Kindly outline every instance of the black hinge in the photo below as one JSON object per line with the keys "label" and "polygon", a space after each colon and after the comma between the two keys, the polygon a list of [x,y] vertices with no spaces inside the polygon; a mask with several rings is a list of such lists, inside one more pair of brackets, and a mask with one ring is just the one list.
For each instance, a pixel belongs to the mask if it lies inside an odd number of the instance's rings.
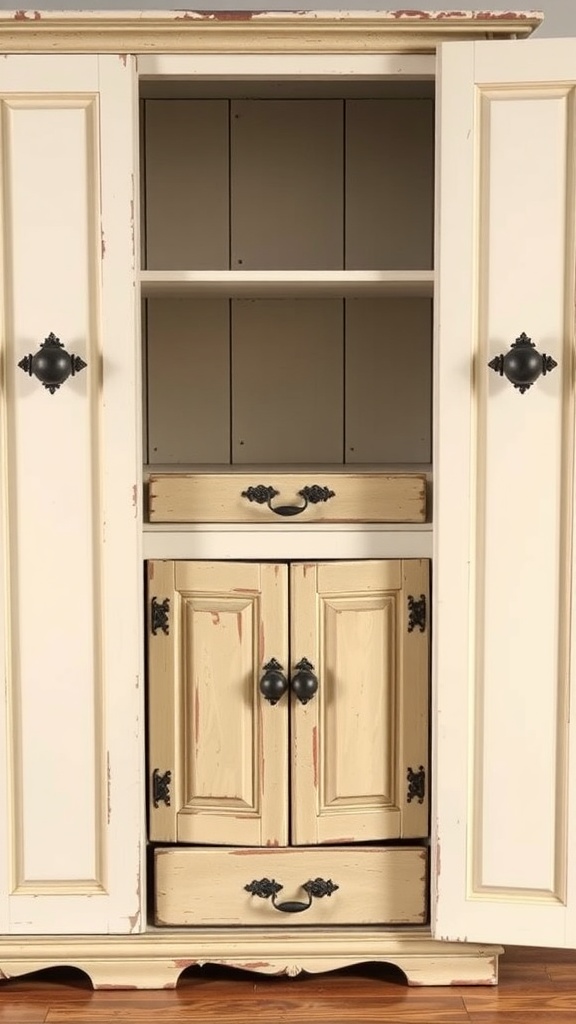
{"label": "black hinge", "polygon": [[407,773],[408,789],[407,798],[407,802],[410,803],[416,798],[421,805],[424,801],[425,793],[425,770],[423,765],[420,765],[418,771],[414,772],[412,768],[408,766]]}
{"label": "black hinge", "polygon": [[408,610],[409,614],[408,623],[408,632],[412,632],[417,627],[419,627],[420,632],[424,632],[426,627],[426,598],[424,594],[421,594],[419,599],[415,599],[412,595],[408,595]]}
{"label": "black hinge", "polygon": [[151,634],[155,636],[160,629],[164,634],[169,635],[169,620],[170,602],[169,598],[164,599],[163,601],[159,602],[156,597],[152,597],[151,602]]}
{"label": "black hinge", "polygon": [[160,802],[163,802],[166,806],[170,806],[170,787],[172,775],[170,769],[162,774],[158,769],[154,769],[152,777],[152,796],[154,808],[158,808]]}

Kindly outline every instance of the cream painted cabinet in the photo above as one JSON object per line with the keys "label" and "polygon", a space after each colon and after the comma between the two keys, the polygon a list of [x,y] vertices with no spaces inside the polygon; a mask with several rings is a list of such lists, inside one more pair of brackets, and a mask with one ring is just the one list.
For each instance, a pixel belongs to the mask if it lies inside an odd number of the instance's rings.
{"label": "cream painted cabinet", "polygon": [[[78,964],[100,985],[172,986],[187,964],[218,961],[269,972],[317,971],[369,960],[399,964],[413,983],[495,982],[498,948],[469,943],[506,942],[576,947],[576,790],[573,700],[574,608],[576,42],[484,38],[528,34],[538,22],[532,15],[425,15],[410,11],[241,17],[0,13],[1,278],[1,572],[0,971],[7,976],[54,964]],[[407,598],[426,591],[409,574],[430,559],[431,700],[424,701],[426,635],[406,629]],[[290,689],[272,706],[259,689],[272,658],[291,682],[303,657],[313,666],[320,688],[305,706]],[[275,902],[305,902],[302,888],[319,876],[340,888],[311,899],[311,926],[245,887],[276,876],[285,887]],[[62,387],[42,387],[39,349],[52,333],[73,358]],[[185,501],[208,481],[208,505],[190,515],[164,481],[187,476]],[[539,374],[529,388],[514,388],[504,373],[523,350]],[[140,873],[146,862],[160,882],[162,913],[149,902]],[[198,894],[212,877],[224,886],[216,920]],[[225,481],[218,514],[209,519],[211,476]],[[144,679],[145,627],[149,630],[150,684]],[[158,587],[143,600],[145,565]],[[418,801],[420,764],[426,769],[426,795]],[[359,875],[358,902],[347,899]]]}
{"label": "cream painted cabinet", "polygon": [[[428,833],[428,631],[425,611],[428,599],[428,564],[420,559],[285,565],[269,563],[151,562],[148,568],[149,637],[150,837],[153,841],[246,846],[329,845],[425,837]],[[280,689],[268,689],[271,672]]]}

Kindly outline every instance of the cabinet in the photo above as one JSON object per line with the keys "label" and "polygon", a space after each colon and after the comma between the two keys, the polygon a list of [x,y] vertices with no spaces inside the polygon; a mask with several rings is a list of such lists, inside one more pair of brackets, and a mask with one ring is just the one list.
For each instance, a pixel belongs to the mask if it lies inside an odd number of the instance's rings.
{"label": "cabinet", "polygon": [[[312,16],[268,15],[245,20],[167,16],[2,18],[2,267],[2,650],[3,664],[0,880],[0,968],[6,975],[58,963],[78,963],[99,984],[173,985],[187,963],[216,961],[292,973],[369,960],[397,962],[413,982],[494,981],[497,949],[469,942],[533,942],[575,946],[573,722],[570,717],[573,651],[574,279],[574,43],[476,41],[481,35],[528,32],[530,18],[323,15]],[[222,572],[278,570],[277,579],[334,563],[409,564],[431,558],[432,570],[430,926],[421,922],[422,892],[410,882],[409,929],[381,924],[397,914],[386,903],[362,921],[337,917],[341,889],[314,901],[314,923],[235,925],[194,920],[158,932],[149,920],[142,874],[147,846],[143,568],[218,562]],[[231,181],[225,159],[190,188],[157,174],[177,171],[147,156],[148,176],[140,172],[138,94],[148,104],[223,104],[231,137],[230,107],[264,117],[251,103],[319,102],[318,151],[333,168],[333,104],[345,103],[350,155],[345,178],[323,191],[309,169],[310,204],[297,207],[315,245],[275,247],[279,231],[288,239],[297,214],[274,199],[256,228],[243,203],[283,168]],[[291,471],[297,458],[299,471],[424,476],[430,500],[410,522],[354,514],[323,522],[290,516],[191,522],[148,521],[148,474],[258,472],[253,485],[274,484],[268,470]],[[238,846],[236,835],[196,850],[229,885],[240,858],[281,858],[285,900],[302,900],[298,856],[331,856],[330,872],[358,872],[362,857],[385,887],[409,861],[421,878],[428,855],[416,834],[358,841],[354,863],[322,815],[305,812],[304,839],[293,847]],[[381,197],[372,172],[391,152],[361,125],[386,104],[394,153],[400,155],[404,118],[392,125],[395,104],[411,104],[426,125],[435,82],[435,256],[430,259],[430,157],[411,155],[430,127],[411,130],[405,165],[393,160]],[[557,365],[523,395],[487,366],[524,331]],[[52,394],[18,366],[52,331],[88,366]],[[188,225],[212,208],[228,232],[228,254],[215,229],[207,267],[194,262]],[[277,744],[286,746],[279,772],[286,774],[295,735],[322,705],[318,700],[296,710]],[[408,181],[420,214],[401,231],[386,231]],[[186,874],[186,852],[161,837],[158,870]],[[177,752],[183,743],[173,706],[156,715]],[[281,367],[270,346],[271,322],[295,355]],[[173,806],[157,808],[176,831],[187,816],[181,790]],[[160,120],[147,134],[171,130],[185,162],[190,159],[186,134]],[[285,828],[298,828],[287,785],[278,784]],[[299,621],[284,588],[275,622]],[[415,751],[389,768],[395,779],[421,763]],[[174,196],[157,214],[145,182]],[[253,123],[237,148],[238,167],[252,151]],[[297,417],[300,449],[287,426],[301,401],[310,415]],[[257,707],[277,724],[289,701]],[[259,922],[275,912],[269,900],[254,897]],[[139,202],[150,216],[141,260]],[[222,173],[235,202],[218,207]],[[157,638],[168,663],[174,649],[162,631]],[[418,805],[398,810],[400,832]],[[246,708],[237,715],[244,729],[255,729]],[[278,503],[297,504],[293,483]],[[276,839],[277,826],[264,824],[262,837]],[[333,725],[339,749],[348,741]],[[182,693],[170,683],[169,704]]]}

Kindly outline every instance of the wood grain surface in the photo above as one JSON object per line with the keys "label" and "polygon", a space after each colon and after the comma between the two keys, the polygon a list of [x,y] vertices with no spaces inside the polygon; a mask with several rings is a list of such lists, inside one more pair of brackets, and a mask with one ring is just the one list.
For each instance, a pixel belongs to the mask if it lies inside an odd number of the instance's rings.
{"label": "wood grain surface", "polygon": [[366,965],[318,976],[302,975],[294,979],[267,977],[213,967],[188,970],[174,992],[92,991],[89,981],[80,971],[56,969],[0,983],[0,1024],[150,1024],[155,1021],[164,1024],[211,1024],[234,1024],[253,1020],[261,1024],[371,1024],[375,1022],[394,1024],[572,1024],[576,1019],[576,952],[568,951],[511,948],[501,960],[499,987],[407,988],[399,971],[379,965]]}

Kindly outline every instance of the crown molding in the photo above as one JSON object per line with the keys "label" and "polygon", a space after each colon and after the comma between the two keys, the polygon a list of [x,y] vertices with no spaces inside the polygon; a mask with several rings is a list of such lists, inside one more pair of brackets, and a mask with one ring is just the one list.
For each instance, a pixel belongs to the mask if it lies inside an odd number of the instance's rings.
{"label": "crown molding", "polygon": [[23,11],[0,12],[0,53],[56,52],[129,53],[272,53],[309,52],[370,53],[393,52],[433,53],[441,41],[489,38],[516,38],[530,35],[542,22],[543,14],[534,11],[512,12],[417,11],[306,11],[302,12],[206,11],[47,12]]}

